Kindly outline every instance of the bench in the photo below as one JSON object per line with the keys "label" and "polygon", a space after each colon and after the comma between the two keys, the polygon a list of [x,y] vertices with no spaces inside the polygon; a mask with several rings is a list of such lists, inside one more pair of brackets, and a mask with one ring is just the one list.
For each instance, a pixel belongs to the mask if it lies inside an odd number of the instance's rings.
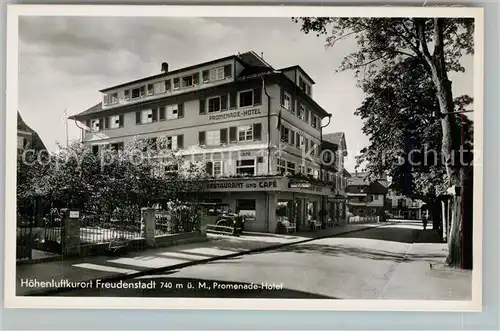
{"label": "bench", "polygon": [[295,232],[296,228],[296,225],[293,223],[288,222],[290,221],[281,221],[281,224],[284,226],[286,233],[291,232]]}
{"label": "bench", "polygon": [[129,243],[129,240],[123,239],[113,239],[109,244],[107,248],[108,251],[114,254],[122,253],[125,252],[128,247]]}
{"label": "bench", "polygon": [[230,235],[237,235],[241,232],[241,228],[232,226],[213,224],[208,224],[207,226],[206,224],[206,229],[207,233],[217,234]]}
{"label": "bench", "polygon": [[310,229],[315,231],[321,229],[322,225],[320,221],[314,220],[310,220],[309,223],[309,227],[312,228]]}

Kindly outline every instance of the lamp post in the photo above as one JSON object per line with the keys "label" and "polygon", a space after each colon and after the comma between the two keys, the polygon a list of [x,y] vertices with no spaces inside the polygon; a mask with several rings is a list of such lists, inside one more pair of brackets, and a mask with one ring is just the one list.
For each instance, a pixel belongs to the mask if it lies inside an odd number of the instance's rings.
{"label": "lamp post", "polygon": [[[327,117],[328,117],[328,123],[325,124],[320,126],[320,175],[322,180],[324,179],[323,175],[323,161],[322,157],[323,157],[322,151],[323,141],[323,128],[327,127],[330,123],[331,121],[332,115],[330,112]],[[326,208],[326,201],[329,197],[323,197],[322,199],[322,203],[321,222],[323,229],[325,226],[325,221],[324,223]]]}

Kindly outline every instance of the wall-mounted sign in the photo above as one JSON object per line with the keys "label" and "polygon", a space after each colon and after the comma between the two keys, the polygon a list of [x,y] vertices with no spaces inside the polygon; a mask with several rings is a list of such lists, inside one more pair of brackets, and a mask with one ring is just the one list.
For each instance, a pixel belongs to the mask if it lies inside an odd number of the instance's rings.
{"label": "wall-mounted sign", "polygon": [[216,121],[230,119],[236,118],[247,117],[261,114],[261,110],[260,108],[256,108],[254,109],[240,110],[238,111],[224,112],[211,115],[208,116],[209,121]]}
{"label": "wall-mounted sign", "polygon": [[294,189],[296,189],[294,191],[304,192],[319,193],[326,195],[331,194],[331,189],[328,187],[315,185],[308,182],[293,182],[289,184],[289,188]]}
{"label": "wall-mounted sign", "polygon": [[72,218],[79,218],[80,214],[79,216],[79,211],[70,211],[69,213],[69,217]]}
{"label": "wall-mounted sign", "polygon": [[211,182],[207,183],[206,189],[210,191],[219,191],[217,190],[225,191],[229,190],[236,191],[271,191],[280,189],[281,185],[279,180],[275,179],[264,179],[260,180],[249,180],[231,181],[227,181]]}

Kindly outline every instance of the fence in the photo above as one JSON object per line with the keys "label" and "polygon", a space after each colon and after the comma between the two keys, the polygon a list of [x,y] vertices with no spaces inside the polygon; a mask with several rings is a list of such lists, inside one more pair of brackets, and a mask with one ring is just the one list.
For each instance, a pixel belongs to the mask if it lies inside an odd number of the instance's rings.
{"label": "fence", "polygon": [[89,245],[103,243],[108,243],[114,240],[121,239],[126,239],[128,240],[141,238],[141,224],[140,211],[118,209],[110,213],[104,211],[92,210],[82,211],[80,225],[80,241],[81,245]]}
{"label": "fence", "polygon": [[199,231],[200,227],[200,211],[195,207],[186,207],[184,208],[177,208],[169,210],[163,210],[159,209],[155,210],[155,235],[160,235],[190,232]]}

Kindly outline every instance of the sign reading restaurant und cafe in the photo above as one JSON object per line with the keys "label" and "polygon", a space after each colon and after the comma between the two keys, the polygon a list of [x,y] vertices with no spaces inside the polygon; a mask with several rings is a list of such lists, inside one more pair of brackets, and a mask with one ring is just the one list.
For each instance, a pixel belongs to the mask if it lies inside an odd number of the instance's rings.
{"label": "sign reading restaurant und cafe", "polygon": [[230,119],[236,118],[249,117],[255,115],[261,115],[261,109],[259,108],[253,108],[255,109],[250,109],[235,111],[229,111],[215,114],[211,115],[208,116],[209,121],[214,121]]}
{"label": "sign reading restaurant und cafe", "polygon": [[269,179],[247,180],[232,180],[216,181],[208,182],[206,188],[209,191],[274,191],[281,190],[286,186],[282,183],[284,179],[275,179],[271,178]]}

